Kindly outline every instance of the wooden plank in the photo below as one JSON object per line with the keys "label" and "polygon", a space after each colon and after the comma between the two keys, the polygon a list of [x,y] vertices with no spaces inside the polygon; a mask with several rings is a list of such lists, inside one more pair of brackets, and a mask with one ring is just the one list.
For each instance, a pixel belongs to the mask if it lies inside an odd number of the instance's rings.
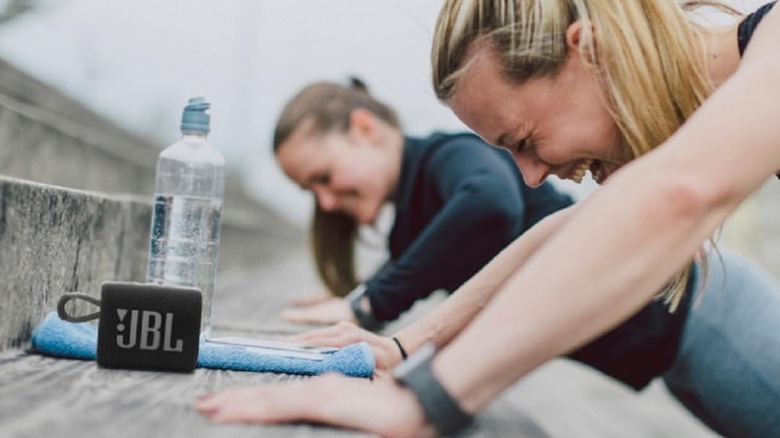
{"label": "wooden plank", "polygon": [[125,370],[111,370],[99,368],[95,362],[51,358],[18,352],[4,357],[0,365],[0,437],[38,437],[54,435],[60,437],[146,437],[155,436],[230,437],[269,436],[309,436],[314,433],[318,436],[345,436],[344,431],[312,425],[256,426],[228,426],[211,424],[192,408],[198,395],[233,386],[293,380],[303,377],[264,373],[253,373],[199,369],[191,374],[183,374]]}

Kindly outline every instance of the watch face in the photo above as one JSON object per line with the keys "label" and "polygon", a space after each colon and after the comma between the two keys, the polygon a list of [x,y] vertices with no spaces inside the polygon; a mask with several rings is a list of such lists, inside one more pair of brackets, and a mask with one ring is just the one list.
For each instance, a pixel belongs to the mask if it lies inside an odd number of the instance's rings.
{"label": "watch face", "polygon": [[435,344],[432,342],[427,342],[426,344],[413,354],[405,361],[404,361],[394,368],[393,373],[393,377],[401,381],[405,375],[423,363],[431,359],[434,355],[436,351]]}

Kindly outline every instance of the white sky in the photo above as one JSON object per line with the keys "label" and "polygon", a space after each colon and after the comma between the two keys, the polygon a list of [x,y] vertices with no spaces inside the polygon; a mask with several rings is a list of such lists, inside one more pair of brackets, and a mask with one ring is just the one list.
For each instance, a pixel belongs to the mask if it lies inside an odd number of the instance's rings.
{"label": "white sky", "polygon": [[[450,111],[436,100],[431,91],[429,54],[432,30],[441,1],[433,0],[48,0],[41,10],[0,28],[0,56],[127,128],[163,146],[177,140],[181,109],[189,97],[201,95],[212,101],[212,143],[224,153],[233,172],[240,172],[253,193],[298,223],[306,223],[311,199],[283,177],[270,152],[271,131],[277,114],[283,103],[303,86],[315,80],[345,80],[350,73],[365,79],[373,94],[397,109],[407,133],[422,136],[432,131],[464,129]],[[759,0],[734,0],[738,6],[750,11],[764,2]],[[590,189],[563,185],[582,195]]]}

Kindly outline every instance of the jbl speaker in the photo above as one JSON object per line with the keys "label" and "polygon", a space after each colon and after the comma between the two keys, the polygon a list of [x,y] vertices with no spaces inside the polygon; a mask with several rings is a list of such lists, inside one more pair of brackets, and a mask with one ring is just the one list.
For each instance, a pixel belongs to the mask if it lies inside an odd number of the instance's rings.
{"label": "jbl speaker", "polygon": [[112,368],[131,368],[178,371],[191,371],[195,369],[199,350],[202,297],[201,291],[196,288],[125,282],[106,282],[102,284],[99,318],[97,348],[97,362],[100,366]]}

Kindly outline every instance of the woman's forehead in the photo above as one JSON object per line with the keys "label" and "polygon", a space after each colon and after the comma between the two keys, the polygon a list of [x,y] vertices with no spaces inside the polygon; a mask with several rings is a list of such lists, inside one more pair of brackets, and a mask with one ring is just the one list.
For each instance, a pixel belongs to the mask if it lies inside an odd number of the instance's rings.
{"label": "woman's forehead", "polygon": [[514,112],[509,107],[516,103],[513,97],[514,87],[504,77],[496,55],[489,49],[483,46],[474,51],[467,60],[467,64],[462,71],[457,85],[453,94],[447,103],[461,120],[481,135],[488,141],[495,144],[496,138],[490,137],[509,114]]}

